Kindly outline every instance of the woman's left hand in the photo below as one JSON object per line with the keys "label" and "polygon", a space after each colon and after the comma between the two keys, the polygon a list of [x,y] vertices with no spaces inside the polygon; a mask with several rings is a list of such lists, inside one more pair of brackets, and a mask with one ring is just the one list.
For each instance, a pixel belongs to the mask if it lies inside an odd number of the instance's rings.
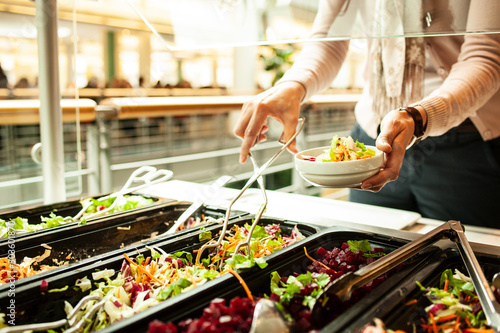
{"label": "woman's left hand", "polygon": [[407,146],[409,145],[413,137],[414,129],[415,124],[411,116],[406,112],[402,112],[398,110],[393,110],[386,115],[382,121],[380,127],[381,131],[376,140],[376,146],[379,150],[383,151],[386,155],[384,166],[380,172],[366,180],[361,185],[361,189],[376,192],[380,191],[384,185],[397,179],[402,165]]}

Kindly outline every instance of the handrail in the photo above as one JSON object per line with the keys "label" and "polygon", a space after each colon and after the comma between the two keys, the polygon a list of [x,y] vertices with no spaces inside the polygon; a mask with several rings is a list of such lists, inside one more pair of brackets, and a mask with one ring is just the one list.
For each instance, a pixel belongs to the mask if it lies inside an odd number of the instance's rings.
{"label": "handrail", "polygon": [[[168,97],[191,96],[228,96],[255,95],[263,91],[262,89],[243,89],[221,88],[177,88],[173,87],[155,88],[151,87],[145,88],[78,88],[78,95],[82,98],[100,99],[118,97]],[[38,99],[39,91],[35,86],[31,88],[0,88],[0,98],[5,99]],[[354,95],[360,93],[359,89],[330,89],[322,93],[323,95],[352,94]],[[74,88],[68,88],[61,91],[62,98],[74,98],[76,93]]]}
{"label": "handrail", "polygon": [[[193,114],[211,114],[224,113],[241,109],[244,103],[251,99],[253,95],[241,95],[229,96],[211,96],[149,97],[132,97],[106,98],[98,104],[91,99],[83,98],[78,100],[72,99],[62,99],[61,104],[63,115],[63,122],[76,122],[76,106],[80,108],[80,118],[82,123],[89,123],[96,120],[96,106],[110,106],[115,107],[117,111],[114,119],[134,119],[144,117],[179,116]],[[2,100],[0,104],[0,125],[26,125],[39,123],[39,110],[40,102],[36,99],[24,99],[22,100]],[[352,108],[360,98],[360,94],[342,94],[315,95],[303,106],[312,110],[327,106],[342,108]]]}
{"label": "handrail", "polygon": [[[236,95],[246,94],[255,95],[262,91],[258,89],[248,89],[244,90],[220,88],[176,88],[172,87],[158,88],[136,88],[78,88],[78,96],[85,98],[92,98],[99,99],[117,97],[127,97],[140,96],[144,97],[187,96],[213,96]],[[0,88],[0,97],[7,99],[37,99],[39,95],[39,90],[35,87],[30,88],[15,88],[11,89],[5,88]],[[68,88],[61,91],[62,98],[70,98],[74,97],[76,92],[74,88]]]}
{"label": "handrail", "polygon": [[[106,99],[100,102],[100,105],[114,106],[118,111],[117,119],[131,119],[141,117],[154,117],[168,115],[172,116],[181,115],[185,115],[189,113],[205,114],[211,114],[227,112],[241,109],[244,103],[250,100],[253,96],[243,95],[245,96],[211,96],[173,97],[137,97],[115,98]],[[313,96],[306,104],[314,107],[319,106],[353,107],[360,98],[359,94],[333,94],[331,95],[321,95]]]}
{"label": "handrail", "polygon": [[[37,98],[32,100],[2,100],[0,104],[0,125],[21,125],[38,124],[40,120],[39,110],[40,108],[40,102]],[[76,122],[76,109],[79,108],[80,116],[80,121],[83,123],[93,122],[96,118],[95,112],[96,102],[90,99],[63,99],[61,103],[63,122]]]}

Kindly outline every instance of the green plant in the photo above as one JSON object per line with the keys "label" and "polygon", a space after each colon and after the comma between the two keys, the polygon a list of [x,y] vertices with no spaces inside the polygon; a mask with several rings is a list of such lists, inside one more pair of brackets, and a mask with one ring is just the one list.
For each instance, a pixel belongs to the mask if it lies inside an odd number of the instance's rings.
{"label": "green plant", "polygon": [[287,69],[291,66],[293,62],[291,58],[296,48],[291,44],[289,44],[282,48],[271,46],[269,46],[271,50],[271,55],[269,56],[262,54],[259,55],[260,59],[264,61],[265,70],[270,72],[274,72],[274,77],[272,81],[273,86],[284,74]]}

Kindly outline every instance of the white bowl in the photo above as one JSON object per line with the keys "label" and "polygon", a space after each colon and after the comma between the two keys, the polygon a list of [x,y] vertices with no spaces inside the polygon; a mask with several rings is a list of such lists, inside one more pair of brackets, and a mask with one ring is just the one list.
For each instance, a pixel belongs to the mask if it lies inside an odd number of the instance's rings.
{"label": "white bowl", "polygon": [[326,147],[319,147],[310,149],[300,152],[295,155],[295,166],[302,178],[314,186],[339,188],[350,187],[357,187],[365,180],[378,173],[384,162],[384,153],[373,146],[365,146],[377,152],[375,156],[369,158],[358,160],[335,162],[319,162],[304,160],[302,156],[311,156],[316,157],[330,148],[329,146]]}

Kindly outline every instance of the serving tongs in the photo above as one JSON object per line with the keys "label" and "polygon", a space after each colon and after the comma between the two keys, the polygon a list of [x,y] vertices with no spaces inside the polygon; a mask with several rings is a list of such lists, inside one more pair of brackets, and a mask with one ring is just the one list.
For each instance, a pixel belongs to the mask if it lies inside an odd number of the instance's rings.
{"label": "serving tongs", "polygon": [[[104,305],[105,301],[104,299],[97,295],[89,295],[81,299],[65,319],[63,319],[51,322],[21,325],[6,327],[0,329],[0,333],[9,333],[31,331],[46,331],[60,328],[66,325],[68,328],[63,332],[68,333],[83,331],[91,322],[91,320],[95,313]],[[97,301],[84,316],[76,322],[75,317],[82,308],[88,303],[93,301]]]}
{"label": "serving tongs", "polygon": [[[143,188],[162,182],[169,180],[173,175],[173,171],[162,169],[158,170],[154,167],[150,166],[142,166],[134,171],[128,179],[122,189],[106,196],[98,198],[98,200],[106,200],[112,198],[116,198],[112,204],[107,208],[97,212],[88,215],[86,219],[94,218],[105,214],[113,210],[125,195]],[[93,204],[92,200],[91,200],[72,218],[72,221],[78,221],[89,207]]]}
{"label": "serving tongs", "polygon": [[284,133],[282,133],[278,141],[282,145],[281,149],[259,168],[256,163],[251,153],[249,155],[254,168],[253,174],[244,186],[232,200],[229,205],[226,212],[222,230],[220,236],[216,242],[211,241],[203,245],[197,253],[196,261],[196,265],[199,265],[201,260],[201,256],[204,251],[209,248],[214,248],[220,245],[225,237],[231,211],[233,205],[254,182],[258,180],[259,187],[263,194],[264,201],[256,215],[249,232],[246,241],[238,245],[235,249],[233,256],[238,253],[238,252],[242,246],[246,246],[247,251],[247,255],[250,254],[250,242],[253,231],[255,227],[258,223],[266,208],[267,204],[267,198],[262,177],[263,172],[276,160],[279,156],[296,138],[302,129],[305,121],[305,117],[299,117],[298,126],[296,131],[287,142],[284,142]]}
{"label": "serving tongs", "polygon": [[354,273],[350,272],[329,283],[317,299],[312,310],[312,318],[318,322],[324,322],[325,318],[328,318],[329,308],[329,298],[336,297],[341,301],[345,301],[349,299],[353,290],[362,286],[388,271],[434,243],[441,239],[447,238],[455,242],[464,263],[471,278],[489,325],[496,331],[500,331],[500,305],[496,301],[495,297],[466,237],[461,223],[457,221],[448,221],[437,227],[413,241],[384,256],[370,264],[360,269]]}
{"label": "serving tongs", "polygon": [[179,217],[170,228],[164,233],[157,236],[158,237],[166,236],[174,233],[178,231],[179,227],[181,227],[206,201],[210,199],[212,195],[216,194],[220,189],[232,179],[232,176],[224,175],[220,177],[214,182],[210,185],[205,194],[201,194]]}

